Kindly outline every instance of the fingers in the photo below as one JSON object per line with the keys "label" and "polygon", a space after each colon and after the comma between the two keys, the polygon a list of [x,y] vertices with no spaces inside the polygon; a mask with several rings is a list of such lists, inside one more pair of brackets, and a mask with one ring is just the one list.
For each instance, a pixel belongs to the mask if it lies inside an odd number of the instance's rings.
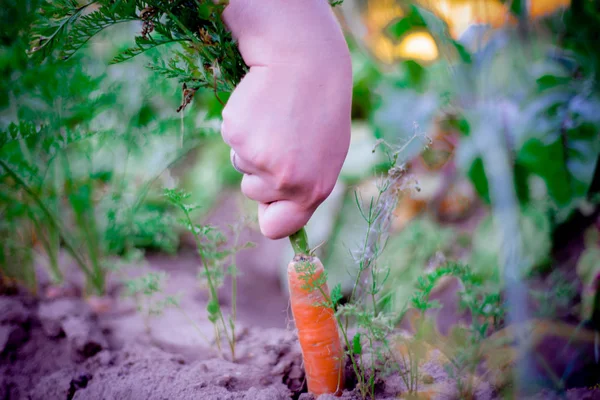
{"label": "fingers", "polygon": [[249,175],[253,175],[259,173],[258,168],[247,161],[243,158],[232,148],[230,151],[230,161],[232,165],[236,170],[242,174]]}
{"label": "fingers", "polygon": [[260,203],[258,209],[259,221],[261,232],[265,237],[272,239],[280,239],[291,235],[299,230],[306,225],[312,214],[312,213],[302,208],[296,203],[286,200],[282,200],[269,204]]}
{"label": "fingers", "polygon": [[273,185],[269,185],[264,178],[258,175],[244,175],[241,184],[241,191],[249,199],[262,203],[268,204],[283,199],[283,194],[273,188]]}

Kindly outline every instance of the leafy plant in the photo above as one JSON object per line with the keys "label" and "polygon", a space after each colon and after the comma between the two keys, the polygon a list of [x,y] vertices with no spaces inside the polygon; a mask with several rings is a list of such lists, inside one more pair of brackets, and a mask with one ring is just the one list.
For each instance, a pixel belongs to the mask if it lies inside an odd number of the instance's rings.
{"label": "leafy plant", "polygon": [[[194,328],[200,337],[205,341],[207,345],[211,344],[210,340],[203,332],[196,323],[180,305],[180,301],[181,293],[170,295],[164,292],[163,288],[168,276],[167,272],[162,271],[160,272],[150,272],[132,279],[124,279],[125,285],[125,290],[124,295],[133,298],[136,302],[138,311],[148,316],[160,315],[166,308],[174,308],[178,310]],[[144,319],[145,329],[149,331],[148,319]]]}
{"label": "leafy plant", "polygon": [[[162,203],[156,201],[155,185],[166,178],[164,172],[172,163],[171,155],[164,150],[169,139],[161,132],[173,130],[173,122],[183,129],[190,125],[189,119],[175,121],[151,116],[162,107],[151,99],[140,100],[135,90],[144,91],[143,74],[137,74],[135,79],[113,83],[103,67],[98,68],[97,56],[92,49],[72,55],[66,62],[48,55],[42,64],[27,55],[39,1],[8,2],[2,9],[2,38],[0,64],[3,74],[12,78],[3,80],[0,127],[0,212],[3,222],[2,230],[5,246],[1,263],[5,276],[16,278],[34,289],[33,262],[40,256],[46,258],[53,283],[60,284],[63,279],[64,266],[59,265],[59,253],[66,251],[86,277],[89,289],[102,294],[108,258],[132,251],[136,247],[156,247],[173,252],[178,240],[174,227],[171,207],[161,199]],[[203,139],[202,134],[187,136],[184,149],[175,151],[175,160]],[[152,168],[146,168],[143,174],[133,166],[148,163],[148,154],[165,156],[166,160],[152,159]],[[163,153],[152,151],[147,144],[158,139],[162,143]],[[22,262],[24,275],[11,266]],[[172,90],[164,85],[153,84],[154,89]]]}
{"label": "leafy plant", "polygon": [[62,59],[68,59],[92,38],[105,29],[120,23],[136,21],[141,24],[141,30],[135,38],[135,46],[128,48],[112,59],[112,63],[124,62],[159,46],[178,45],[178,50],[173,50],[169,59],[157,59],[148,67],[164,77],[175,79],[182,85],[183,99],[178,111],[183,110],[191,101],[198,89],[211,89],[218,98],[224,93],[231,92],[247,70],[236,44],[221,18],[225,3],[193,0],[151,1],[130,0],[115,2],[108,0],[94,1],[81,6],[74,0],[63,0],[42,3],[41,13],[44,17],[35,28],[33,54],[42,59],[56,52]]}
{"label": "leafy plant", "polygon": [[585,234],[585,249],[578,260],[577,267],[577,274],[583,285],[582,296],[582,305],[580,313],[582,319],[590,319],[599,311],[599,305],[595,303],[599,287],[598,284],[598,275],[600,272],[600,231],[595,227],[590,227]]}
{"label": "leafy plant", "polygon": [[[183,213],[183,217],[180,222],[191,232],[195,239],[202,269],[199,275],[201,281],[209,293],[209,299],[207,305],[208,318],[215,328],[216,343],[220,353],[222,353],[221,344],[223,336],[229,347],[231,358],[235,360],[236,333],[235,329],[237,302],[237,273],[234,258],[239,251],[252,247],[252,243],[239,244],[239,236],[243,226],[243,222],[231,227],[234,236],[232,242],[228,241],[223,233],[214,226],[194,224],[190,213],[201,205],[186,203],[191,195],[180,190],[165,189],[164,194],[167,199]],[[223,285],[227,275],[231,276],[231,310],[229,315],[225,316],[222,306],[219,302],[218,295],[219,288]],[[226,247],[228,242],[232,245]]]}
{"label": "leafy plant", "polygon": [[[457,387],[461,398],[473,398],[473,381],[468,380],[475,375],[475,371],[483,360],[482,343],[489,334],[499,328],[504,319],[505,309],[499,291],[491,291],[475,277],[469,268],[459,264],[451,263],[437,269],[418,280],[417,289],[411,301],[413,307],[420,312],[421,316],[418,323],[426,323],[426,311],[440,307],[439,303],[430,301],[429,298],[433,289],[442,277],[451,276],[460,280],[463,289],[459,292],[460,307],[469,311],[471,322],[466,330],[456,324],[448,338],[455,343],[447,341],[445,345],[434,337],[425,338],[431,346],[442,346],[442,351],[451,363],[449,371],[457,381]],[[431,332],[431,328],[417,327],[416,340],[421,339],[425,331]]]}

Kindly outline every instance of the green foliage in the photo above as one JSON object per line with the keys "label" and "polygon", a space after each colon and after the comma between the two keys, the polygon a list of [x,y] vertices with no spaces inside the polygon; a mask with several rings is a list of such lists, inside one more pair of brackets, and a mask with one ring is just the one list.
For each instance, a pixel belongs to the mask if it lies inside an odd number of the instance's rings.
{"label": "green foliage", "polygon": [[98,0],[80,7],[74,0],[66,0],[58,2],[43,2],[41,12],[44,17],[35,27],[33,53],[43,59],[55,53],[63,59],[68,59],[86,43],[103,30],[118,23],[136,21],[141,24],[141,30],[134,39],[135,46],[125,50],[113,58],[112,63],[120,63],[131,59],[143,53],[161,46],[179,44],[171,51],[168,60],[161,58],[147,66],[162,76],[173,79],[184,85],[184,99],[179,109],[187,107],[197,89],[206,88],[213,90],[215,94],[222,92],[231,92],[247,70],[236,44],[221,18],[225,5],[221,2],[207,2],[178,0],[165,2],[161,0],[148,1],[130,0],[115,2],[108,0]]}
{"label": "green foliage", "polygon": [[38,24],[33,32],[33,39],[36,44],[32,51],[42,59],[50,55],[57,46],[62,45],[59,57],[63,59],[68,59],[92,37],[111,25],[136,19],[134,3],[120,2],[114,3],[109,7],[96,8],[96,2],[91,2],[82,6],[75,0],[61,0],[43,3],[40,12],[41,17]]}
{"label": "green foliage", "polygon": [[[471,327],[472,341],[477,342],[483,339],[488,332],[488,328],[497,328],[504,315],[504,310],[501,303],[499,290],[492,292],[488,292],[488,288],[474,275],[469,267],[460,264],[450,263],[445,266],[440,267],[425,276],[419,278],[416,287],[417,291],[411,300],[412,306],[423,314],[429,309],[438,308],[440,304],[432,303],[429,299],[432,291],[439,282],[442,277],[451,276],[459,279],[464,288],[459,292],[460,298],[460,304],[462,308],[469,310],[472,318]],[[487,322],[482,322],[482,318],[486,320],[491,318],[495,326],[490,327]]]}
{"label": "green foliage", "polygon": [[[137,78],[115,84],[98,61],[96,53],[92,50],[75,54],[67,61],[58,61],[49,53],[43,63],[26,55],[33,34],[30,27],[35,21],[38,1],[7,2],[2,9],[2,42],[0,46],[0,70],[11,79],[2,80],[1,94],[7,100],[0,103],[0,212],[3,222],[3,240],[20,248],[41,247],[54,281],[59,284],[63,278],[58,255],[64,249],[87,276],[89,289],[102,293],[108,257],[132,252],[136,246],[174,250],[178,242],[170,206],[151,201],[155,196],[153,187],[170,161],[163,163],[155,159],[146,177],[135,166],[152,152],[143,150],[160,125],[152,115],[162,108],[159,104],[141,100],[135,94],[144,90],[143,75],[138,73]],[[4,252],[2,267],[7,275],[14,275],[10,265],[26,260],[12,250]],[[64,9],[74,2],[53,2],[53,7]],[[178,127],[188,126],[189,122],[176,121]],[[29,233],[19,232],[18,226],[26,227]],[[54,16],[60,19],[61,11],[55,10]],[[23,269],[32,268],[31,263],[24,263]],[[20,209],[14,206],[15,201],[20,202]],[[36,16],[43,19],[49,15]]]}
{"label": "green foliage", "polygon": [[[450,38],[446,25],[432,13],[417,6],[403,4],[404,16],[387,27],[385,34],[398,39],[411,31],[428,30],[435,40],[441,55],[439,60],[426,66],[410,61],[399,63],[390,73],[382,74],[359,56],[356,93],[361,94],[354,108],[373,122],[376,137],[390,143],[405,142],[416,130],[424,136],[449,130],[462,133],[455,157],[459,175],[468,177],[485,205],[491,205],[493,214],[479,223],[467,244],[458,243],[456,232],[424,218],[410,223],[399,233],[384,240],[385,244],[369,253],[390,273],[379,275],[388,282],[378,291],[375,310],[385,314],[392,311],[401,316],[406,304],[424,313],[441,306],[429,298],[442,277],[452,276],[461,280],[460,305],[469,311],[473,320],[469,326],[455,326],[447,338],[435,331],[434,321],[424,322],[414,339],[401,340],[411,346],[399,359],[393,351],[387,353],[403,377],[408,390],[417,390],[419,356],[424,356],[423,339],[432,346],[448,349],[452,375],[457,378],[462,398],[472,395],[473,383],[462,380],[465,374],[473,373],[482,360],[482,349],[494,351],[494,345],[485,342],[486,336],[501,324],[507,311],[500,301],[506,265],[518,264],[521,279],[550,272],[546,284],[553,288],[529,292],[541,303],[541,316],[553,316],[576,298],[576,288],[552,270],[551,253],[554,227],[569,219],[575,210],[588,211],[595,194],[591,192],[600,153],[599,95],[597,73],[600,53],[592,46],[597,40],[600,15],[591,2],[573,2],[571,8],[539,21],[528,21],[526,2],[510,2],[511,11],[522,18],[518,29],[474,29],[458,41]],[[584,315],[589,318],[597,297],[595,264],[597,243],[588,238],[588,246],[578,268],[584,285]],[[376,316],[365,312],[365,297],[358,297],[338,308],[338,315],[353,319],[360,332],[364,346]],[[343,232],[346,242],[356,242],[357,223],[344,206]],[[362,291],[366,293],[371,281],[363,273],[376,263],[356,255]],[[357,360],[359,385],[370,382],[366,374],[372,368]],[[470,267],[445,262],[446,255],[461,253]],[[369,202],[359,201],[359,213],[367,222],[371,219]],[[426,143],[415,142],[409,153],[409,159],[418,154]],[[352,360],[354,340],[346,345]],[[333,247],[331,260],[342,260]],[[471,251],[456,251],[466,245]],[[368,390],[360,394],[368,398]]]}
{"label": "green foliage", "polygon": [[475,40],[465,37],[459,42],[451,39],[443,22],[428,11],[416,6],[410,6],[404,17],[388,27],[391,35],[397,37],[418,29],[427,29],[437,42],[442,57],[435,63],[419,69],[419,74],[411,73],[410,63],[399,63],[397,70],[385,77],[371,80],[380,87],[381,98],[375,109],[373,121],[377,129],[376,134],[392,143],[410,136],[415,122],[427,135],[450,118],[461,122],[458,130],[466,134],[459,147],[458,162],[462,172],[470,178],[481,197],[489,203],[488,171],[483,168],[482,155],[487,150],[484,130],[504,135],[510,152],[516,191],[522,206],[534,201],[530,184],[531,178],[541,178],[554,205],[554,222],[563,222],[586,200],[600,152],[600,127],[596,110],[600,104],[596,76],[598,56],[591,46],[597,35],[599,14],[587,4],[581,9],[574,7],[566,12],[563,19],[547,18],[553,33],[560,33],[562,38],[558,49],[532,26],[531,36],[525,41],[512,29],[488,31],[481,35],[473,33]]}
{"label": "green foliage", "polygon": [[450,228],[440,226],[430,219],[426,218],[418,218],[407,225],[405,229],[390,238],[386,246],[386,250],[381,256],[379,262],[390,267],[390,276],[384,288],[383,295],[389,298],[389,308],[395,310],[403,310],[408,304],[415,285],[423,270],[427,269],[431,263],[435,263],[437,257],[449,254],[452,248],[455,232]]}
{"label": "green foliage", "polygon": [[[377,195],[368,200],[363,199],[355,192],[355,203],[365,226],[363,241],[353,256],[357,266],[352,271],[353,284],[343,304],[339,304],[342,298],[342,284],[336,284],[331,292],[331,296],[322,293],[326,301],[326,306],[334,309],[336,317],[353,370],[358,381],[357,386],[363,398],[375,398],[375,375],[379,361],[393,356],[388,340],[402,313],[391,312],[385,305],[388,295],[383,290],[390,274],[390,269],[381,265],[378,260],[386,245],[394,211],[400,194],[414,188],[414,182],[399,160],[404,159],[406,147],[411,144],[409,140],[402,148],[395,149],[382,142],[388,151],[389,169],[387,175],[377,184]],[[351,337],[349,331],[351,322],[357,331]],[[309,283],[325,277],[325,273],[315,280],[313,270]],[[369,349],[367,359],[363,356]]]}
{"label": "green foliage", "polygon": [[[489,85],[498,90],[493,95],[499,99],[498,104],[479,104],[464,113],[471,132],[479,132],[480,139],[471,134],[463,139],[459,151],[460,167],[468,174],[481,197],[489,202],[488,174],[481,160],[485,149],[483,130],[501,132],[507,138],[506,143],[510,153],[516,192],[522,206],[537,202],[542,195],[531,186],[532,180],[541,179],[554,210],[554,222],[564,222],[589,196],[589,191],[600,152],[599,121],[597,114],[591,111],[598,108],[599,103],[594,74],[584,75],[581,71],[587,71],[591,61],[563,51],[547,56],[538,55],[536,48],[533,66],[525,65],[522,58],[516,58],[514,68],[520,74],[519,81],[524,83],[516,87],[508,85],[504,88]],[[494,67],[499,69],[509,56],[501,57],[501,51],[517,55],[533,46],[548,47],[547,43],[534,42],[528,45],[514,42],[497,45],[492,41],[478,53],[483,65],[498,65],[476,72],[486,80]],[[457,101],[464,95],[459,92]]]}
{"label": "green foliage", "polygon": [[358,333],[353,337],[352,342],[352,353],[355,355],[359,356],[363,353],[362,352],[361,335],[362,334]]}
{"label": "green foliage", "polygon": [[335,310],[340,303],[340,302],[343,298],[342,290],[341,288],[341,284],[336,284],[331,291],[330,296],[332,307]]}
{"label": "green foliage", "polygon": [[[457,386],[461,397],[470,397],[474,390],[470,378],[484,359],[484,354],[481,350],[488,335],[498,329],[505,316],[505,309],[499,290],[492,290],[477,279],[468,266],[454,263],[449,263],[424,276],[419,278],[412,300],[412,306],[421,313],[414,340],[423,340],[429,344],[440,348],[450,362],[448,366],[449,374],[457,380]],[[440,306],[428,300],[432,291],[439,282],[441,277],[450,276],[457,278],[462,283],[462,289],[459,293],[459,304],[462,309],[469,311],[471,322],[466,330],[459,325],[454,326],[447,338],[442,338],[428,323],[425,314],[427,310]]]}
{"label": "green foliage", "polygon": [[600,273],[600,233],[596,227],[590,227],[585,234],[585,249],[578,260],[577,267],[577,274],[583,285],[582,296],[582,305],[580,313],[582,319],[590,319],[597,310],[598,305],[594,303],[598,292],[598,277]]}
{"label": "green foliage", "polygon": [[[207,304],[208,319],[215,326],[216,342],[219,352],[222,352],[221,345],[222,336],[224,336],[229,347],[231,358],[235,361],[235,354],[236,338],[235,327],[237,303],[237,271],[235,265],[235,256],[239,251],[253,247],[252,243],[248,242],[243,244],[238,243],[241,231],[245,228],[246,221],[242,221],[229,227],[233,236],[229,241],[222,231],[213,226],[194,224],[190,214],[202,206],[198,204],[188,203],[192,195],[180,189],[164,189],[164,196],[183,213],[183,218],[179,221],[194,236],[202,268],[199,274],[200,280],[209,292],[209,300]],[[224,283],[226,274],[231,276],[231,311],[227,319],[218,298],[218,290]]]}
{"label": "green foliage", "polygon": [[[524,208],[520,212],[520,231],[523,243],[527,244],[526,252],[523,256],[523,268],[522,273],[524,278],[540,267],[548,263],[552,244],[550,217],[544,208],[540,207],[529,206]],[[490,281],[502,286],[502,272],[500,258],[502,244],[497,227],[498,222],[494,222],[494,218],[490,216],[482,220],[474,232],[472,243],[472,249],[469,261],[473,271],[481,281]]]}
{"label": "green foliage", "polygon": [[[538,308],[535,313],[538,317],[547,319],[558,318],[571,313],[570,308],[578,294],[577,283],[570,280],[562,270],[557,269],[552,271],[546,279],[544,287],[540,290],[531,289],[530,292],[532,298],[536,301]],[[582,293],[583,297],[582,302],[582,308],[587,310],[590,305],[587,291],[585,289]]]}
{"label": "green foliage", "polygon": [[556,76],[546,75],[541,78],[555,78],[556,82],[549,88],[540,87],[540,92],[531,103],[526,106],[520,127],[524,132],[521,136],[522,147],[518,150],[516,164],[524,167],[525,173],[535,174],[544,180],[550,197],[560,211],[557,217],[561,221],[567,218],[570,211],[587,197],[600,151],[600,119],[596,111],[600,105],[600,98],[597,93],[585,89],[591,87],[593,80],[581,79],[572,80],[570,72],[565,70],[561,74],[562,82]]}

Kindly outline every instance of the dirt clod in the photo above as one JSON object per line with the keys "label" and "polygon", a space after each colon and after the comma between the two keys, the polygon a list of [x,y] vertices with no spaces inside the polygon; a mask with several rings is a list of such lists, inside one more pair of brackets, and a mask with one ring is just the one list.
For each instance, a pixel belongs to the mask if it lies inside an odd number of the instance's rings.
{"label": "dirt clod", "polygon": [[12,325],[0,325],[0,353],[16,349],[18,347],[28,339],[28,335],[27,331],[20,326],[10,324]]}
{"label": "dirt clod", "polygon": [[0,324],[24,324],[29,318],[29,311],[25,307],[20,299],[16,297],[0,296]]}
{"label": "dirt clod", "polygon": [[73,399],[75,393],[78,389],[87,387],[88,383],[92,378],[92,375],[88,373],[83,373],[72,379],[70,383],[69,390],[67,396],[67,400]]}
{"label": "dirt clod", "polygon": [[89,358],[108,346],[105,339],[96,325],[85,319],[80,317],[68,317],[62,322],[61,327],[69,342],[71,350],[71,356],[77,361]]}
{"label": "dirt clod", "polygon": [[44,331],[49,337],[57,337],[64,333],[62,325],[63,321],[68,318],[77,317],[88,318],[91,314],[91,310],[83,301],[72,298],[60,298],[55,300],[44,302],[39,305],[37,314]]}

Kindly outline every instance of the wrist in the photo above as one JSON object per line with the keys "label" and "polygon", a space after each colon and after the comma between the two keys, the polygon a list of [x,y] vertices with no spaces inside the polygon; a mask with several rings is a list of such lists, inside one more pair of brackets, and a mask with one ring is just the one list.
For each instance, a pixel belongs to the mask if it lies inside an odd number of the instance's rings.
{"label": "wrist", "polygon": [[238,42],[240,51],[247,65],[298,64],[320,64],[332,62],[350,63],[349,51],[341,29],[327,0],[230,0],[223,14],[224,21]]}

